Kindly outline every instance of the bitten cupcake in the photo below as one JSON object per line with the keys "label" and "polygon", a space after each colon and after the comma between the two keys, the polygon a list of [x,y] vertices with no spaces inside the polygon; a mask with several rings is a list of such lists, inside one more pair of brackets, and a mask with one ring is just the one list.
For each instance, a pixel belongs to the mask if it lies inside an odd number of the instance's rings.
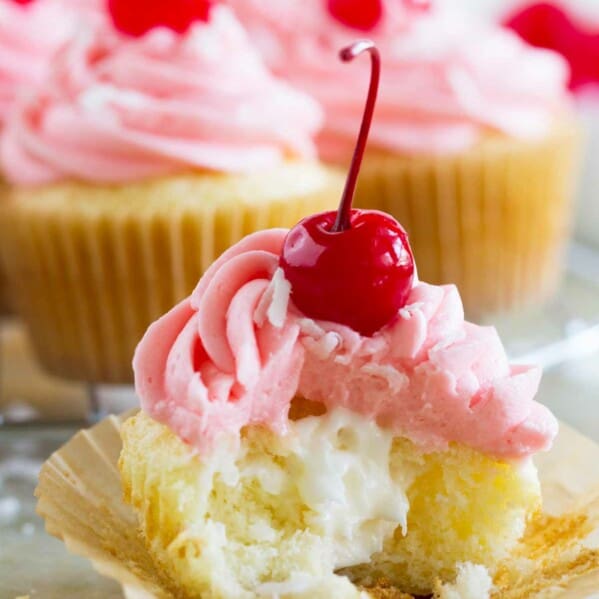
{"label": "bitten cupcake", "polygon": [[[151,326],[135,352],[134,370],[142,411],[122,426],[123,447],[119,462],[125,500],[135,508],[146,547],[172,596],[202,599],[253,599],[259,597],[361,599],[390,595],[363,590],[384,579],[395,591],[429,597],[438,585],[466,577],[475,599],[488,599],[498,566],[516,547],[531,516],[541,507],[541,489],[531,456],[552,446],[558,423],[548,409],[534,400],[540,377],[539,368],[511,365],[495,329],[466,323],[456,286],[435,286],[419,282],[405,230],[391,216],[375,210],[351,210],[353,192],[375,94],[372,86],[357,152],[339,210],[309,216],[290,230],[274,229],[252,234],[225,252],[204,275],[192,295]],[[380,59],[372,42],[359,42],[344,51],[344,59],[370,50],[375,67]]]}
{"label": "bitten cupcake", "polygon": [[[73,3],[65,0],[35,0],[31,2],[19,2],[15,0],[0,0],[0,130],[3,129],[17,97],[42,80],[46,72],[49,63],[60,46],[65,43],[74,30],[79,17]],[[2,259],[0,257],[0,314],[9,308],[7,281]],[[4,202],[8,187],[0,174],[0,203]],[[93,10],[89,6],[86,12]]]}
{"label": "bitten cupcake", "polygon": [[559,278],[562,252],[569,230],[578,136],[566,91],[567,66],[556,54],[531,48],[508,31],[478,22],[456,11],[455,3],[377,0],[358,3],[347,0],[300,3],[282,0],[274,9],[267,0],[229,0],[249,28],[273,70],[316,97],[324,106],[327,121],[318,142],[323,159],[342,165],[349,161],[361,99],[351,84],[352,74],[338,68],[330,58],[338,46],[360,33],[375,40],[386,58],[370,143],[358,189],[357,205],[389,211],[407,226],[423,279],[436,283],[456,282],[470,316],[511,308],[543,300],[553,293]]}
{"label": "bitten cupcake", "polygon": [[[547,409],[532,400],[539,382],[539,369],[510,367],[496,331],[465,323],[457,289],[415,283],[397,320],[369,336],[351,326],[314,319],[288,298],[297,290],[277,267],[288,231],[279,229],[253,234],[225,254],[205,276],[192,296],[152,326],[136,352],[135,371],[143,412],[124,424],[120,465],[126,499],[138,512],[141,534],[157,566],[171,584],[173,595],[189,598],[318,597],[345,598],[361,596],[348,579],[361,583],[385,579],[404,592],[429,596],[436,581],[453,582],[462,564],[481,570],[488,587],[499,562],[512,552],[530,517],[540,508],[540,487],[531,456],[550,445],[558,425]],[[377,307],[375,297],[363,306]]]}
{"label": "bitten cupcake", "polygon": [[136,342],[150,322],[190,292],[199,276],[221,252],[250,232],[278,223],[291,224],[303,215],[335,203],[342,182],[338,174],[316,162],[313,139],[322,121],[321,111],[313,100],[271,76],[229,8],[207,2],[155,4],[153,11],[130,11],[131,2],[110,2],[113,22],[76,38],[59,55],[48,78],[34,94],[20,101],[2,142],[2,163],[14,187],[2,232],[12,256],[10,269],[20,310],[32,332],[34,344],[44,365],[54,373],[87,381],[124,382],[131,380],[131,360]]}

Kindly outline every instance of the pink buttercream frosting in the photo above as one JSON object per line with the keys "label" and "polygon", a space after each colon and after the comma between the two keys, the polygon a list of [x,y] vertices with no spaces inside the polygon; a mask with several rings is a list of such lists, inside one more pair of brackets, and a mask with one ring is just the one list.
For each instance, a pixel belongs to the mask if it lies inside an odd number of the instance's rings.
{"label": "pink buttercream frosting", "polygon": [[205,274],[192,295],[151,326],[137,349],[134,360],[136,388],[144,410],[202,453],[210,450],[222,434],[238,435],[245,425],[264,424],[280,435],[287,433],[289,404],[296,395],[324,403],[328,408],[345,407],[431,449],[444,447],[454,441],[501,458],[520,458],[548,448],[557,432],[557,422],[548,409],[534,400],[541,374],[539,368],[510,365],[495,329],[466,323],[460,298],[455,287],[415,283],[405,307],[401,309],[396,320],[371,337],[365,337],[343,325],[309,319],[299,312],[290,301],[290,286],[277,264],[287,230],[277,229],[252,234],[223,254]]}
{"label": "pink buttercream frosting", "polygon": [[313,138],[323,120],[320,108],[312,99],[272,76],[228,7],[214,6],[209,23],[197,22],[184,36],[165,28],[156,28],[139,39],[122,35],[107,24],[78,36],[57,57],[49,77],[34,93],[19,103],[4,137],[2,147],[2,163],[9,179],[20,184],[39,184],[74,178],[94,182],[124,182],[195,168],[226,172],[247,172],[274,166],[291,157],[312,157],[315,153]]}
{"label": "pink buttercream frosting", "polygon": [[0,0],[0,124],[4,125],[17,97],[31,87],[36,85],[44,78],[50,62],[57,51],[69,38],[80,24],[84,22],[93,11],[90,0],[68,0],[35,0],[28,4],[22,5],[12,0]]}
{"label": "pink buttercream frosting", "polygon": [[497,132],[524,139],[535,139],[546,135],[565,111],[568,104],[566,86],[568,71],[565,61],[556,54],[528,46],[510,32],[495,26],[476,21],[456,9],[455,2],[433,1],[430,11],[410,7],[410,3],[399,0],[383,0],[384,17],[376,28],[366,33],[344,26],[328,13],[326,2],[298,2],[294,0],[277,0],[276,6],[269,0],[228,0],[250,31],[274,71],[317,98],[326,110],[326,124],[319,142],[322,157],[339,161],[350,155],[363,108],[368,75],[368,62],[365,58],[362,65],[341,65],[337,59],[338,50],[358,37],[371,37],[380,49],[383,62],[380,92],[370,139],[371,146],[402,153],[454,153],[469,148],[488,132]]}

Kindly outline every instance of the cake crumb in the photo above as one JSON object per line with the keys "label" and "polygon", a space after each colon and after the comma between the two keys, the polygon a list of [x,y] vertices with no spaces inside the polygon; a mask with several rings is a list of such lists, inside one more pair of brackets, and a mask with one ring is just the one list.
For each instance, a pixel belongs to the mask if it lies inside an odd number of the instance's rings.
{"label": "cake crumb", "polygon": [[439,584],[434,595],[435,599],[489,599],[493,583],[488,571],[484,566],[470,563],[459,564],[457,578],[453,584]]}

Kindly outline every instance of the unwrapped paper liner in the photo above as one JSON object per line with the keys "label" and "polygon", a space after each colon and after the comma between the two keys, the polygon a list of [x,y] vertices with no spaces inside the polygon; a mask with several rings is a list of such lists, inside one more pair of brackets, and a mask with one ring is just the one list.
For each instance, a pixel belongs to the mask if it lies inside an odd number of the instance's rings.
{"label": "unwrapped paper liner", "polygon": [[[176,593],[154,565],[138,532],[136,516],[131,508],[123,502],[117,462],[121,448],[120,427],[131,413],[118,417],[111,416],[89,430],[81,431],[49,458],[42,468],[36,495],[38,499],[38,513],[45,519],[47,531],[64,541],[70,553],[89,558],[98,572],[119,582],[123,587],[126,599],[173,598]],[[531,524],[522,545],[500,569],[495,580],[498,586],[492,598],[517,599],[528,597],[566,597],[570,599],[586,598],[599,591],[599,551],[591,548],[599,544],[599,446],[567,426],[562,424],[560,434],[551,452],[536,459],[542,483],[546,513]],[[373,590],[373,597],[395,597],[389,589]]]}

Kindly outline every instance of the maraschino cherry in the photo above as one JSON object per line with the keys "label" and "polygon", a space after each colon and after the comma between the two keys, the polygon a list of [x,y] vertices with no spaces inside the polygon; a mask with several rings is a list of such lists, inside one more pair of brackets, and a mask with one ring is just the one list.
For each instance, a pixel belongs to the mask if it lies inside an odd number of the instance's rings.
{"label": "maraschino cherry", "polygon": [[13,0],[16,4],[25,5],[26,5],[30,4],[34,2],[34,0]]}
{"label": "maraschino cherry", "polygon": [[140,37],[152,29],[160,26],[167,27],[178,33],[185,33],[194,22],[201,21],[207,22],[214,0],[108,0],[108,8],[115,26],[121,32],[131,36]]}
{"label": "maraschino cherry", "polygon": [[[374,30],[382,20],[384,16],[384,7],[383,0],[327,0],[327,4],[329,12],[334,18],[344,25],[361,31],[368,32]],[[401,0],[406,8],[418,11],[426,11],[430,9],[432,0]]]}
{"label": "maraschino cherry", "polygon": [[383,15],[383,7],[382,0],[327,0],[328,5],[328,9],[331,15],[344,25],[362,31],[370,31],[376,27],[381,20]]}
{"label": "maraschino cherry", "polygon": [[559,52],[568,61],[570,68],[570,89],[576,90],[590,84],[596,84],[599,80],[599,29],[592,30],[577,21],[574,16],[560,2],[540,2],[527,5],[514,13],[505,20],[504,24],[516,32],[531,45],[549,49]]}
{"label": "maraschino cherry", "polygon": [[320,213],[306,218],[293,228],[286,238],[279,263],[291,285],[291,297],[297,308],[310,318],[325,320],[346,325],[366,336],[372,335],[394,319],[407,300],[414,278],[414,263],[406,232],[396,220],[382,212],[371,210],[356,210],[351,207],[360,168],[374,111],[380,76],[380,55],[373,42],[363,39],[340,51],[342,61],[350,61],[363,52],[370,52],[372,69],[370,86],[362,123],[346,185],[338,211]]}

